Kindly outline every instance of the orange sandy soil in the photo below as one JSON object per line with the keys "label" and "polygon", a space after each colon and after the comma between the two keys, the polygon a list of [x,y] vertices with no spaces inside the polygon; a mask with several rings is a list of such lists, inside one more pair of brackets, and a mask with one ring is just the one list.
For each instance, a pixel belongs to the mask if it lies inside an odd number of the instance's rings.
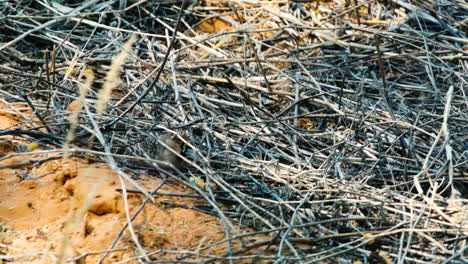
{"label": "orange sandy soil", "polygon": [[[121,194],[116,189],[121,187],[117,174],[103,164],[91,164],[82,159],[77,158],[49,160],[41,164],[27,165],[15,168],[3,168],[7,165],[20,163],[31,160],[39,160],[52,155],[38,149],[23,155],[18,151],[21,144],[29,144],[10,138],[0,137],[0,177],[0,256],[5,258],[4,263],[56,263],[61,247],[69,212],[76,216],[94,185],[98,186],[93,199],[85,213],[79,216],[69,235],[70,243],[67,251],[68,263],[96,263],[102,257],[102,253],[91,253],[108,249],[122,228],[127,223],[124,205]],[[221,221],[215,217],[189,209],[166,206],[168,204],[184,205],[189,207],[202,200],[166,196],[156,196],[156,203],[148,202],[145,208],[133,222],[133,226],[140,243],[148,253],[162,249],[195,251],[202,247],[224,239],[225,235]],[[129,259],[139,253],[127,229],[114,248],[121,250],[111,252],[104,263],[111,263],[127,260],[131,263],[138,263]],[[23,117],[0,102],[0,130],[15,128]],[[137,181],[148,190],[152,190],[160,183],[161,179],[140,174]],[[141,204],[145,197],[139,194],[129,194],[128,201],[132,215]],[[165,184],[158,192],[190,193],[190,190],[181,186]],[[227,247],[223,244],[200,253],[204,254],[223,255]],[[181,255],[165,253],[152,255],[154,260],[172,260]],[[74,262],[70,259],[92,252],[86,257]],[[243,231],[231,231],[231,235],[236,235]],[[196,261],[196,256],[186,260]],[[240,246],[233,244],[234,249]],[[135,188],[127,184],[130,189]]]}

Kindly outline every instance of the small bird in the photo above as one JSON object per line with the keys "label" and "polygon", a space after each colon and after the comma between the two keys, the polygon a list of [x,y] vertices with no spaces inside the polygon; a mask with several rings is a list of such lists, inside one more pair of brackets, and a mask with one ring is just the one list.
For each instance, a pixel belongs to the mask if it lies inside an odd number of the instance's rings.
{"label": "small bird", "polygon": [[[163,136],[158,140],[154,149],[154,159],[165,162],[173,166],[178,169],[183,168],[184,161],[176,154],[182,154],[182,143],[180,139],[174,134],[169,133]],[[158,164],[158,166],[164,169],[173,169],[166,164]]]}

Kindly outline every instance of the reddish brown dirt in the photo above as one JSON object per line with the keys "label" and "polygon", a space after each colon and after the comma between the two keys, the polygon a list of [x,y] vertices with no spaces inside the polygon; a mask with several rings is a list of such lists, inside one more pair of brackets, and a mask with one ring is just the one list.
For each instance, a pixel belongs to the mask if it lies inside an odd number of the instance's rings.
{"label": "reddish brown dirt", "polygon": [[[108,250],[115,238],[127,221],[121,193],[116,190],[121,184],[117,174],[103,164],[96,163],[92,164],[78,158],[49,160],[40,164],[26,165],[13,168],[5,168],[5,166],[33,160],[40,160],[55,155],[39,149],[26,153],[19,153],[19,144],[14,138],[0,138],[0,255],[8,256],[4,263],[56,263],[62,246],[67,223],[73,223],[68,215],[78,215],[78,220],[70,230],[67,254],[68,260],[87,253],[91,253],[76,263],[96,263],[103,255],[97,251]],[[169,205],[182,205],[190,207],[201,200],[166,196],[156,196],[156,203],[149,202],[133,223],[133,227],[140,243],[148,253],[163,249],[195,251],[203,246],[225,239],[222,222],[215,217],[192,210]],[[132,258],[139,252],[127,229],[115,247],[120,250],[111,252],[104,263],[111,263]],[[6,115],[0,111],[0,129],[10,129],[19,123],[16,115]],[[148,190],[152,189],[162,181],[158,178],[138,174],[138,182]],[[145,197],[139,194],[129,194],[128,203],[132,216]],[[158,191],[176,193],[191,193],[188,189],[178,185],[170,185],[166,184]],[[225,244],[199,253],[220,255],[225,253]],[[158,253],[151,258],[173,260],[181,254]],[[77,213],[90,196],[93,198],[84,214]],[[8,106],[0,105],[5,110]]]}

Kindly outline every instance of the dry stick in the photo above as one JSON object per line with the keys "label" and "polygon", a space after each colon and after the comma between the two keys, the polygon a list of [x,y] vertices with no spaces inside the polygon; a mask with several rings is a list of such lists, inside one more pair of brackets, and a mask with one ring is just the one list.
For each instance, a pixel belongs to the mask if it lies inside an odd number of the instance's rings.
{"label": "dry stick", "polygon": [[434,140],[432,145],[429,151],[426,155],[421,171],[416,175],[413,178],[415,187],[420,195],[424,195],[424,192],[420,184],[419,179],[419,175],[423,175],[427,178],[431,177],[430,176],[428,171],[429,161],[429,160],[432,155],[432,154],[445,131],[445,127],[447,127],[448,119],[450,114],[450,110],[454,87],[450,86],[446,96],[446,103],[443,116],[443,122],[438,134]]}
{"label": "dry stick", "polygon": [[65,42],[66,41],[70,38],[72,34],[78,27],[82,23],[83,17],[82,17],[67,34],[61,43],[56,47],[52,50],[52,51],[54,55],[52,59],[53,67],[53,72],[55,72],[55,58],[57,51],[58,50],[62,47]]}
{"label": "dry stick", "polygon": [[386,80],[384,67],[382,58],[381,53],[380,42],[380,38],[378,34],[374,34],[377,55],[379,67],[379,73],[381,77],[382,85],[382,94],[384,101],[392,119],[396,121],[396,118],[391,107],[390,106],[388,98],[387,84]]}
{"label": "dry stick", "polygon": [[184,12],[186,0],[183,0],[181,7],[180,13],[179,13],[175,28],[174,30],[172,39],[166,53],[158,71],[153,81],[135,101],[125,110],[118,117],[114,119],[108,124],[105,126],[104,130],[107,130],[124,116],[132,110],[153,88],[159,80],[159,78],[161,75],[164,69],[164,65],[165,65],[168,59],[175,42],[176,38],[179,28],[182,17]]}
{"label": "dry stick", "polygon": [[285,231],[284,235],[282,235],[280,243],[278,248],[276,257],[277,257],[276,261],[280,261],[281,259],[281,255],[283,251],[283,246],[285,241],[286,241],[289,234],[293,228],[292,228],[294,225],[294,221],[299,210],[308,200],[310,195],[311,195],[311,192],[308,192],[303,198],[301,202],[296,208],[294,211],[290,221],[290,227]]}
{"label": "dry stick", "polygon": [[450,257],[448,258],[442,263],[440,264],[448,264],[453,263],[452,261],[456,258],[460,257],[463,258],[463,256],[464,252],[468,251],[468,246],[466,246],[458,252],[454,254]]}
{"label": "dry stick", "polygon": [[[295,103],[296,101],[294,108],[294,115],[295,117],[293,121],[294,128],[298,128],[298,124],[299,106],[299,102],[301,97],[300,95],[299,78],[300,74],[298,71],[296,74],[295,94]],[[299,161],[301,160],[299,156],[298,147],[298,138],[297,133],[294,133],[293,138],[294,153],[295,155],[296,160]],[[302,169],[302,167],[300,163],[297,164],[298,169]]]}
{"label": "dry stick", "polygon": [[[28,130],[18,129],[15,129],[11,130],[0,130],[0,136],[9,135],[16,135],[14,136],[27,135],[33,137],[37,139],[48,139],[52,142],[60,141],[63,140],[63,137],[53,134],[34,131],[32,130],[34,129]],[[20,153],[14,153],[17,154],[22,154]],[[1,157],[0,160],[2,159]]]}
{"label": "dry stick", "polygon": [[[410,219],[410,225],[411,227],[407,238],[405,239],[406,243],[406,247],[402,256],[400,257],[399,255],[399,263],[401,263],[406,257],[410,248],[414,233],[412,230],[416,228],[416,227],[420,222],[423,217],[426,213],[427,204],[423,204],[421,209],[419,213],[417,214],[415,219],[414,204],[414,200],[416,199],[410,199],[408,208],[409,207],[410,211],[409,215]],[[401,245],[401,249],[403,250],[403,242]]]}
{"label": "dry stick", "polygon": [[[76,257],[71,258],[67,259],[67,262],[70,263],[87,263],[84,261],[87,256],[94,255],[98,255],[103,253],[108,254],[111,252],[122,251],[126,251],[129,249],[127,248],[118,248],[116,249],[112,249],[97,251],[93,251],[84,253]],[[83,260],[83,262],[79,262],[79,260]]]}
{"label": "dry stick", "polygon": [[[426,65],[425,63],[425,68],[428,77],[432,86],[433,92],[437,100],[438,98],[438,93],[439,93],[434,77],[432,64],[430,60],[430,56],[428,44],[426,39],[427,39],[424,35],[420,36],[422,37],[424,45],[424,49],[427,53],[426,57],[427,61]],[[422,29],[423,27],[421,24],[420,20],[417,16],[416,19],[420,28]]]}
{"label": "dry stick", "polygon": [[[174,193],[160,192],[155,191],[151,192],[152,195],[167,196],[181,197],[190,198],[202,198],[204,197],[200,195],[190,194],[178,193]],[[230,203],[234,202],[234,200],[229,198],[226,198],[218,196],[213,196],[214,199],[219,201],[232,202]],[[137,190],[132,190],[128,189],[126,193],[130,193],[141,194],[141,192]],[[119,192],[123,191],[119,188],[114,189]]]}
{"label": "dry stick", "polygon": [[[35,164],[39,165],[47,161],[54,160],[58,159],[62,157],[62,155],[58,155],[58,156],[49,157],[42,159],[37,159],[39,160],[33,159],[29,160],[25,162],[16,163],[4,165],[0,165],[0,169],[18,168],[21,167],[29,165]],[[4,158],[10,155],[8,155],[1,158],[4,159],[6,159]]]}
{"label": "dry stick", "polygon": [[[441,129],[442,129],[444,136],[445,140],[444,145],[445,143],[446,156],[448,163],[449,169],[448,167],[449,175],[449,186],[451,186],[451,191],[453,197],[455,195],[455,191],[453,183],[454,170],[453,161],[453,154],[452,156],[453,149],[450,145],[450,133],[448,125],[448,118],[450,110],[446,109],[450,107],[447,105],[446,104],[446,108],[444,112],[444,117]],[[447,96],[447,101],[452,100],[454,86],[450,86]],[[451,103],[447,102],[447,104]]]}
{"label": "dry stick", "polygon": [[[55,83],[56,81],[56,50],[54,47],[51,52],[51,66],[52,82]],[[63,43],[67,40],[65,39],[61,42]]]}
{"label": "dry stick", "polygon": [[[174,99],[176,102],[177,107],[184,119],[188,117],[188,116],[182,105],[181,96],[180,97],[179,86],[177,81],[176,72],[176,63],[173,58],[177,56],[172,56],[174,57],[171,57],[171,64],[172,80],[172,84],[174,92]],[[173,54],[175,55],[177,53]]]}
{"label": "dry stick", "polygon": [[[46,78],[47,82],[46,83],[47,91],[48,89],[46,111],[49,112],[49,108],[52,98],[51,85],[49,71],[50,71],[49,67],[48,56],[48,51],[46,48],[45,55],[45,62]],[[42,67],[41,69],[41,75],[40,73],[39,77],[42,77]],[[54,78],[54,82],[55,84],[55,80]]]}
{"label": "dry stick", "polygon": [[[359,7],[357,9],[356,7],[355,12],[357,19],[358,25],[361,26],[360,16],[359,11]],[[354,5],[357,7],[358,5],[358,4],[357,0],[354,0]],[[364,3],[359,5],[359,6],[367,4],[365,2]]]}
{"label": "dry stick", "polygon": [[[49,91],[50,89],[50,77],[49,60],[49,52],[47,48],[44,52],[45,63],[46,77],[46,87]],[[47,111],[49,108],[49,103],[50,101],[48,101],[47,107]],[[50,96],[50,92],[48,96],[49,98]],[[50,98],[48,99],[50,100]]]}
{"label": "dry stick", "polygon": [[133,240],[143,257],[148,263],[150,260],[147,254],[147,253],[140,243],[136,234],[136,233],[133,228],[131,219],[129,206],[128,203],[128,196],[126,190],[125,182],[124,182],[122,177],[119,177],[120,182],[122,187],[122,195],[124,202],[127,221],[128,227]]}

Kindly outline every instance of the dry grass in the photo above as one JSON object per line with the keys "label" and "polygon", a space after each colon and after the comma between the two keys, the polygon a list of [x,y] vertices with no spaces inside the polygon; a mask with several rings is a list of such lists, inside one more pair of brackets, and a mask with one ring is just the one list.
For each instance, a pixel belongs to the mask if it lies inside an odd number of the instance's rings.
{"label": "dry grass", "polygon": [[[461,1],[448,1],[317,1],[310,3],[279,1],[206,1],[191,5],[184,10],[178,24],[181,1],[164,1],[159,5],[143,1],[131,3],[123,10],[106,2],[93,5],[71,4],[67,7],[38,2],[22,5],[8,1],[0,3],[0,62],[1,96],[10,102],[28,101],[53,137],[38,123],[35,133],[11,132],[26,138],[37,137],[52,148],[63,145],[69,128],[67,106],[80,95],[81,73],[91,68],[97,72],[97,79],[82,104],[88,106],[81,115],[72,144],[87,148],[90,135],[99,138],[90,148],[102,152],[105,160],[123,175],[123,170],[150,170],[156,175],[166,174],[189,185],[204,197],[210,210],[222,219],[226,228],[226,243],[243,238],[246,248],[220,256],[204,256],[202,247],[198,252],[166,251],[180,261],[195,254],[207,263],[244,257],[253,261],[270,260],[280,263],[358,261],[375,263],[390,259],[395,263],[466,263],[467,203],[467,76],[468,40],[466,36],[468,7]],[[132,33],[139,37],[133,52],[121,68],[120,87],[107,95],[107,112],[92,108],[98,97],[107,67]],[[175,133],[186,147],[181,158],[186,162],[185,170],[173,172],[159,169],[151,150],[160,135]],[[234,233],[235,225],[248,227],[272,237],[267,241],[251,241]],[[268,250],[255,256],[247,255],[247,249],[268,244]],[[175,25],[180,28],[172,42]]]}

